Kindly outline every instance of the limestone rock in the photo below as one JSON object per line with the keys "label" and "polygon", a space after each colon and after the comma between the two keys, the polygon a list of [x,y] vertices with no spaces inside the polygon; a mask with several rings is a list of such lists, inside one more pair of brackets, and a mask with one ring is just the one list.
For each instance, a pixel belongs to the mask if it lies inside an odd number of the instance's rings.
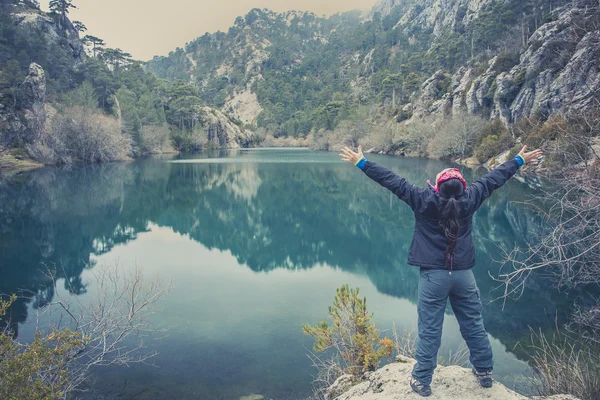
{"label": "limestone rock", "polygon": [[43,67],[33,62],[30,66],[28,75],[25,79],[22,87],[24,94],[23,104],[25,125],[26,127],[22,140],[26,143],[33,143],[42,133],[46,120],[46,112],[45,108],[46,94],[46,79]]}
{"label": "limestone rock", "polygon": [[240,397],[240,399],[238,400],[264,400],[265,398],[264,396],[256,394],[253,394],[249,395]]}
{"label": "limestone rock", "polygon": [[433,114],[443,116],[449,114],[452,108],[452,96],[447,93],[443,93],[445,90],[445,82],[450,78],[441,70],[435,73],[422,84],[421,92],[421,96],[415,103],[413,109],[413,116],[419,118]]}
{"label": "limestone rock", "polygon": [[245,124],[253,125],[256,124],[257,117],[263,110],[258,101],[256,94],[252,92],[250,88],[245,88],[247,89],[240,93],[234,93],[231,99],[227,101],[223,108],[223,110],[229,113],[229,115],[241,121]]}
{"label": "limestone rock", "polygon": [[17,25],[30,25],[30,28],[42,33],[47,43],[59,46],[64,49],[69,49],[76,64],[82,64],[85,60],[85,52],[84,47],[79,37],[79,32],[68,18],[63,21],[60,26],[56,20],[46,13],[37,9],[29,7],[22,7],[13,14],[13,19]]}
{"label": "limestone rock", "polygon": [[209,142],[213,142],[216,147],[225,148],[233,148],[248,147],[254,136],[252,132],[244,129],[233,123],[233,121],[220,111],[213,108],[204,106],[200,108],[204,114],[205,120],[203,125],[205,126]]}
{"label": "limestone rock", "polygon": [[[327,399],[346,400],[398,400],[421,399],[421,397],[412,391],[409,382],[415,361],[409,359],[408,362],[398,362],[386,365],[378,370],[369,374],[364,381],[348,388],[344,393]],[[444,400],[456,399],[467,400],[478,400],[482,399],[495,400],[527,400],[528,398],[515,392],[496,381],[491,389],[485,389],[480,386],[470,369],[454,366],[445,367],[439,366],[433,376],[432,389],[433,393],[429,398],[433,400],[437,399]],[[331,394],[334,395],[334,389],[345,388],[350,382],[348,376],[343,376],[331,386],[332,390]],[[578,400],[570,396],[539,398],[536,400]]]}
{"label": "limestone rock", "polygon": [[[580,113],[592,106],[600,89],[600,31],[590,29],[586,32],[581,29],[589,15],[584,6],[575,3],[553,10],[553,21],[541,24],[528,40],[526,47],[521,53],[517,64],[509,70],[505,70],[500,57],[493,57],[489,62],[487,70],[482,73],[466,66],[460,67],[453,76],[450,94],[441,98],[438,92],[441,72],[437,72],[423,84],[420,98],[413,101],[415,116],[458,114],[463,110],[491,118],[499,118],[507,125],[526,117],[547,116],[556,113]],[[472,0],[460,1],[438,0],[426,0],[420,3],[420,8],[408,7],[396,25],[405,27],[405,32],[418,25],[421,30],[432,30],[435,35],[441,35],[452,28],[462,15],[462,23],[467,25],[477,18],[480,12],[492,0]],[[372,14],[379,11],[383,15],[389,14],[394,6],[403,5],[399,0],[381,0],[374,8]],[[457,12],[462,6],[462,13]]]}
{"label": "limestone rock", "polygon": [[452,78],[452,114],[458,114],[462,111],[466,111],[467,107],[466,98],[467,100],[467,91],[469,88],[470,83],[471,85],[475,74],[472,68],[461,67],[455,74]]}
{"label": "limestone rock", "polygon": [[485,73],[475,78],[472,82],[465,96],[465,101],[468,112],[472,114],[478,113],[483,109],[490,106],[495,92],[494,86],[496,78],[495,66],[498,57],[494,57],[489,63],[490,64]]}
{"label": "limestone rock", "polygon": [[349,390],[356,384],[355,379],[353,376],[345,374],[338,378],[327,390],[324,396],[325,400],[333,400],[341,396]]}
{"label": "limestone rock", "polygon": [[0,125],[3,129],[0,132],[0,145],[4,146],[14,143],[20,145],[28,143],[33,143],[42,133],[46,120],[46,112],[44,107],[46,96],[46,80],[43,68],[35,63],[31,63],[28,74],[21,85],[22,92],[20,108],[16,110],[9,106],[0,108]]}

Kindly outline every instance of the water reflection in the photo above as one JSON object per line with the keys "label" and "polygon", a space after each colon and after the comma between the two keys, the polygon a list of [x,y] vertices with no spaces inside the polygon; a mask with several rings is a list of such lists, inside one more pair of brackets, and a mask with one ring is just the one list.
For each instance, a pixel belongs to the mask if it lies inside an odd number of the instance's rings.
{"label": "water reflection", "polygon": [[[216,159],[231,158],[242,162],[194,163],[169,163],[159,160],[146,160],[133,163],[83,167],[70,170],[45,169],[18,176],[0,183],[0,293],[26,292],[35,293],[34,307],[39,307],[52,300],[54,290],[43,272],[43,264],[57,266],[59,274],[69,282],[64,286],[76,294],[84,294],[86,289],[82,275],[96,257],[109,252],[118,245],[133,241],[153,226],[168,228],[201,244],[206,248],[230,252],[239,264],[246,265],[254,272],[309,269],[326,264],[356,275],[367,276],[380,293],[416,302],[418,270],[405,264],[414,224],[410,209],[354,169],[335,162],[336,155],[303,151],[237,151],[211,154]],[[475,269],[485,306],[486,329],[509,349],[529,334],[528,327],[553,327],[556,316],[563,317],[573,300],[552,290],[539,275],[532,278],[522,300],[508,305],[504,313],[498,303],[487,303],[499,294],[487,273],[499,267],[491,261],[500,257],[498,246],[512,247],[523,243],[523,238],[534,235],[539,225],[533,214],[509,201],[525,200],[530,192],[521,182],[513,181],[490,199],[474,220],[478,264]],[[437,161],[417,159],[373,158],[400,172],[412,182],[422,184],[446,166]],[[21,299],[12,309],[13,322],[24,322],[27,318],[27,301]],[[466,180],[473,180],[479,172],[465,170]]]}

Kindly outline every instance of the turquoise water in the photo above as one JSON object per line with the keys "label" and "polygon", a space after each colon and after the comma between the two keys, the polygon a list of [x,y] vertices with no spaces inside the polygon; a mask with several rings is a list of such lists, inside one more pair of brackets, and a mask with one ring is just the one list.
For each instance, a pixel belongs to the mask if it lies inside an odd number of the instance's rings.
{"label": "turquoise water", "polygon": [[[170,294],[161,303],[154,321],[167,330],[167,336],[147,343],[149,349],[159,351],[153,362],[157,366],[137,365],[96,370],[98,388],[105,393],[122,393],[126,399],[236,399],[254,393],[273,399],[302,399],[310,396],[313,370],[306,355],[313,342],[301,333],[301,324],[325,320],[337,287],[346,284],[362,289],[378,326],[388,335],[394,323],[399,331],[415,328],[418,269],[405,264],[414,224],[410,209],[355,168],[339,161],[336,154],[303,150],[261,149],[217,152],[184,157],[175,160],[151,159],[129,163],[34,171],[0,182],[0,292],[30,294],[13,306],[12,316],[23,341],[32,336],[34,312],[67,288],[83,301],[95,291],[94,268],[117,263],[126,269],[140,267],[146,276],[173,282]],[[492,341],[496,362],[496,378],[508,385],[526,389],[528,327],[550,330],[565,317],[574,299],[557,292],[540,276],[532,277],[522,298],[505,306],[492,300],[501,294],[491,276],[498,273],[501,246],[511,248],[539,232],[539,222],[531,212],[515,202],[529,199],[535,191],[516,178],[495,194],[478,213],[474,221],[477,256],[475,271],[483,297],[485,323]],[[448,165],[435,160],[370,156],[373,160],[393,169],[420,186]],[[462,344],[455,318],[447,311],[441,355],[448,355]],[[41,263],[61,266],[60,284],[53,288],[42,273]],[[468,182],[483,172],[463,169]]]}

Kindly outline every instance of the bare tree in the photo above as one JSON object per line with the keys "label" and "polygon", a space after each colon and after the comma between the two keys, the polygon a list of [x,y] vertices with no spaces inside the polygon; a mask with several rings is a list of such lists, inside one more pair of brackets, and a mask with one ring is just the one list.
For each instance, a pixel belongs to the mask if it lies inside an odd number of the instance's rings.
{"label": "bare tree", "polygon": [[[531,239],[526,248],[517,248],[505,251],[505,262],[497,278],[504,286],[503,298],[518,298],[525,289],[527,278],[536,271],[543,271],[556,276],[558,285],[564,287],[574,287],[578,285],[600,285],[600,190],[600,166],[598,129],[600,125],[600,113],[597,109],[576,117],[565,119],[565,123],[551,122],[551,128],[542,126],[534,136],[550,137],[544,147],[550,151],[544,164],[549,163],[552,167],[552,179],[556,186],[555,190],[542,192],[536,200],[526,203],[542,217],[546,228],[542,235]],[[595,328],[600,328],[600,318],[598,324]]]}
{"label": "bare tree", "polygon": [[[146,285],[139,267],[127,272],[116,263],[111,266],[98,266],[93,269],[94,283],[94,292],[83,302],[78,296],[61,297],[58,292],[54,301],[47,307],[39,311],[37,317],[38,331],[42,329],[40,322],[44,316],[48,317],[52,328],[57,331],[68,329],[81,335],[82,342],[69,356],[67,365],[69,378],[66,393],[82,390],[82,383],[89,377],[91,368],[105,366],[126,365],[137,363],[145,363],[157,353],[153,351],[146,351],[145,339],[162,331],[152,324],[150,318],[155,311],[156,303],[167,295],[171,284],[163,285],[157,278]],[[49,276],[56,285],[57,276],[55,271],[50,271]],[[56,320],[56,314],[61,315],[57,323],[51,322]]]}

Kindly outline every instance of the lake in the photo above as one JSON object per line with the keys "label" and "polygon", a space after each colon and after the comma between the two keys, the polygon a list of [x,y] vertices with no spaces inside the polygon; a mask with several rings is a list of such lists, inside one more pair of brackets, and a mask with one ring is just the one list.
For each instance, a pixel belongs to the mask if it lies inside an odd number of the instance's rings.
{"label": "lake", "polygon": [[[296,149],[252,149],[211,152],[169,160],[156,158],[126,163],[76,167],[66,170],[47,168],[21,174],[0,182],[0,293],[33,293],[32,299],[20,299],[11,310],[20,339],[32,338],[34,310],[48,303],[59,292],[79,296],[83,303],[94,289],[94,268],[117,263],[126,269],[139,267],[148,278],[156,276],[173,283],[170,293],[159,305],[156,322],[167,330],[167,337],[147,342],[148,347],[160,353],[152,360],[156,366],[136,365],[95,370],[100,392],[138,399],[236,399],[253,393],[277,400],[304,399],[310,395],[312,368],[306,354],[313,342],[301,332],[301,325],[325,320],[337,286],[361,287],[377,325],[388,337],[394,323],[399,331],[417,328],[416,300],[419,270],[405,263],[415,223],[410,208],[353,167],[338,160],[337,154]],[[558,292],[542,277],[533,275],[521,300],[506,303],[491,301],[502,294],[492,277],[499,271],[500,247],[511,248],[540,232],[540,220],[518,202],[529,199],[535,193],[531,186],[514,179],[490,198],[474,218],[474,235],[477,251],[476,275],[484,304],[484,321],[492,342],[496,363],[495,378],[509,386],[526,390],[528,342],[531,328],[550,330],[567,315],[574,299]],[[421,187],[448,164],[435,160],[369,155],[370,159],[394,170]],[[445,320],[441,355],[449,355],[463,343],[456,321],[449,308]],[[61,266],[61,281],[53,288],[41,271],[41,264]],[[462,168],[469,183],[485,171]]]}

